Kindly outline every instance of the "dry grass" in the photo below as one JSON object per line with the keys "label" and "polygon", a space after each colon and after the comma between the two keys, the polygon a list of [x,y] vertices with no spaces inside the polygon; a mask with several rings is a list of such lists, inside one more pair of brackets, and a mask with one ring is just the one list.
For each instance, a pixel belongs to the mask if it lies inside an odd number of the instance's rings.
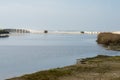
{"label": "dry grass", "polygon": [[105,48],[106,47],[108,49],[113,50],[120,51],[120,34],[104,33],[100,33],[98,36],[97,40],[98,44],[103,44]]}
{"label": "dry grass", "polygon": [[97,42],[100,44],[104,44],[109,45],[111,43],[116,43],[120,42],[120,34],[116,34],[108,33],[100,33],[98,36]]}

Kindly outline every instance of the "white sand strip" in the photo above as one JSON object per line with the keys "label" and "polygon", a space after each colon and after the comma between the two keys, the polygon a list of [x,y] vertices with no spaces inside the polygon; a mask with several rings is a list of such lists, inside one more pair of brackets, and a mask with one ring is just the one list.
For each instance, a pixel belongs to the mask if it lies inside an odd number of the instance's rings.
{"label": "white sand strip", "polygon": [[111,32],[114,34],[120,34],[120,31],[115,31],[117,32]]}

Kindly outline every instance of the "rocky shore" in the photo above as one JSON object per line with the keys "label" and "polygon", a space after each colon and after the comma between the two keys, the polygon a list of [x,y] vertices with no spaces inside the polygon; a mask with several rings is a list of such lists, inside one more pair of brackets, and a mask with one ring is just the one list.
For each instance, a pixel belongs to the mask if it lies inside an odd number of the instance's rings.
{"label": "rocky shore", "polygon": [[98,35],[97,42],[99,44],[103,44],[104,48],[105,46],[106,48],[107,49],[113,50],[120,51],[120,34],[114,33],[101,33]]}

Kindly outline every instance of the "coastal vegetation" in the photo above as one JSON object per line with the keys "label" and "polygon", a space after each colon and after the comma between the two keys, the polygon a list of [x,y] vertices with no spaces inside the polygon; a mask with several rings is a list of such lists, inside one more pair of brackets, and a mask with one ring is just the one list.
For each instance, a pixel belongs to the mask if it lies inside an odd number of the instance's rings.
{"label": "coastal vegetation", "polygon": [[114,50],[120,50],[120,34],[106,33],[100,33],[98,36],[97,40],[98,44],[103,44],[105,48],[106,47],[107,49]]}
{"label": "coastal vegetation", "polygon": [[0,29],[0,34],[9,34],[9,32],[5,30]]}
{"label": "coastal vegetation", "polygon": [[0,38],[10,37],[9,36],[8,34],[10,33],[8,31],[0,29]]}
{"label": "coastal vegetation", "polygon": [[[119,76],[120,72],[120,56],[110,56],[102,55],[98,55],[98,56],[90,58],[83,59],[78,63],[73,65],[60,68],[53,69],[41,71],[35,73],[29,74],[24,75],[20,77],[10,78],[12,79],[5,79],[8,80],[120,80],[120,74]],[[83,62],[85,63],[80,63]]]}

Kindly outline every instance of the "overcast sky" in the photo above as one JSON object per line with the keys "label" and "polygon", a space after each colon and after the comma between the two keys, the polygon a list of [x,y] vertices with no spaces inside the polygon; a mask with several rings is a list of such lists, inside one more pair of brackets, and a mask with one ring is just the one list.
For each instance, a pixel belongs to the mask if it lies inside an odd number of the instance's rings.
{"label": "overcast sky", "polygon": [[69,29],[80,29],[84,27],[85,28],[91,28],[100,27],[107,28],[116,27],[116,28],[120,27],[120,0],[0,0],[0,27],[2,28],[11,27],[25,27],[41,29],[64,29],[62,28]]}

